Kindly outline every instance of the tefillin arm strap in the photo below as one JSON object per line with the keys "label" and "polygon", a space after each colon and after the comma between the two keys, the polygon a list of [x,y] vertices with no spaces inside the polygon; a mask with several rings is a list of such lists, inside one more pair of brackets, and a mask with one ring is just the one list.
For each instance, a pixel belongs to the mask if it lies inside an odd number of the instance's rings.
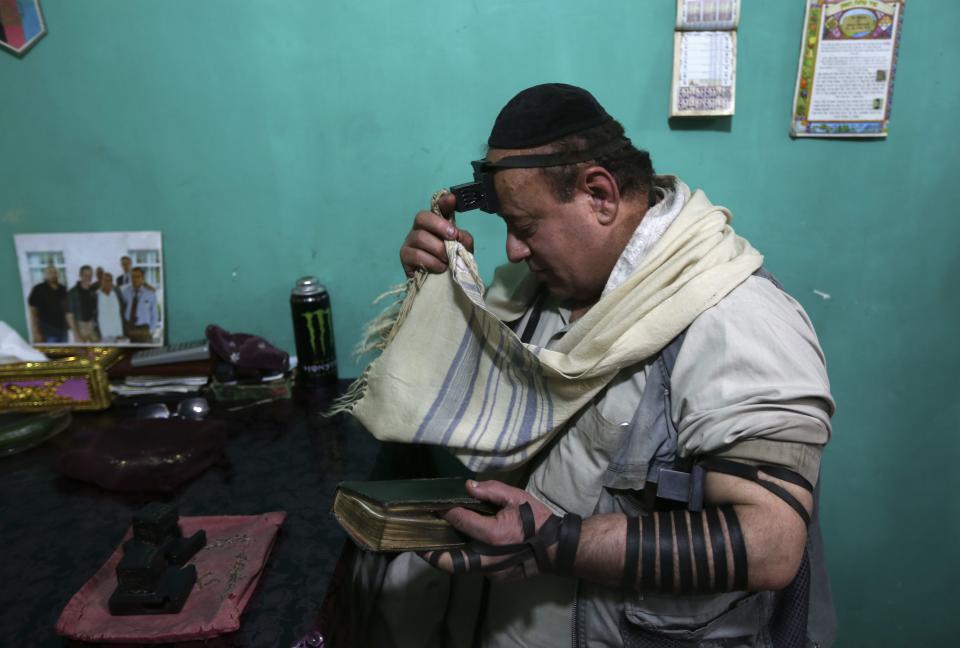
{"label": "tefillin arm strap", "polygon": [[[437,567],[443,554],[451,555],[453,573],[461,573],[467,571],[498,572],[522,565],[524,576],[531,576],[539,572],[548,573],[572,574],[576,550],[579,543],[582,519],[577,514],[568,514],[562,517],[554,515],[548,518],[537,531],[532,508],[527,502],[519,506],[524,541],[520,543],[501,545],[493,545],[477,541],[470,542],[464,548],[430,552],[426,559],[433,565]],[[481,560],[482,556],[499,557],[503,559],[484,566]],[[549,548],[557,544],[554,560],[550,559]]]}
{"label": "tefillin arm strap", "polygon": [[680,594],[704,594],[717,592],[746,590],[748,579],[746,549],[739,521],[732,506],[722,506],[697,512],[678,510],[656,512],[642,518],[634,516],[627,518],[624,571],[621,586],[626,589],[636,589],[639,575],[640,590]]}
{"label": "tefillin arm strap", "polygon": [[[627,516],[624,567],[621,584],[627,590],[639,586],[641,590],[680,594],[705,594],[730,591],[745,591],[748,587],[748,561],[744,537],[736,511],[731,504],[694,511],[684,510],[658,511],[643,517]],[[575,514],[548,517],[538,531],[530,504],[523,503],[519,508],[524,540],[520,543],[496,546],[474,540],[462,549],[430,552],[428,559],[436,567],[444,553],[450,554],[454,573],[468,571],[495,572],[521,566],[527,577],[539,572],[572,575],[583,520]],[[750,466],[716,457],[699,462],[706,470],[736,476],[756,483],[783,500],[809,525],[809,515],[801,503],[786,489],[761,477],[760,472],[812,491],[812,485],[794,472],[775,466]],[[482,556],[504,558],[482,566]],[[551,560],[548,550],[556,544],[555,557]]]}
{"label": "tefillin arm strap", "polygon": [[761,472],[786,482],[799,486],[812,493],[813,487],[810,482],[791,470],[782,467],[765,465],[754,466],[715,457],[710,457],[698,463],[709,472],[716,472],[730,475],[754,482],[782,500],[792,508],[801,518],[804,522],[805,526],[809,526],[810,516],[802,504],[787,490],[774,482],[761,478],[759,473]]}
{"label": "tefillin arm strap", "polygon": [[[627,589],[635,589],[638,583],[642,590],[681,594],[700,594],[746,590],[748,585],[747,552],[741,527],[734,506],[725,505],[697,511],[682,510],[658,511],[644,517],[628,517],[625,542],[624,570],[621,585]],[[719,458],[711,458],[699,463],[705,470],[736,476],[758,484],[787,503],[808,526],[809,515],[801,503],[787,490],[775,483],[762,478],[759,472],[813,491],[810,483],[792,471],[776,466],[751,466]]]}

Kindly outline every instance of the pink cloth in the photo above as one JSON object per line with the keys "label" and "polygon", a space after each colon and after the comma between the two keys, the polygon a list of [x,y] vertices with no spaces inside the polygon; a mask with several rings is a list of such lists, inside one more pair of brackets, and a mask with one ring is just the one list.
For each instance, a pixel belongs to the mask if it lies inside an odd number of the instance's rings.
{"label": "pink cloth", "polygon": [[[286,512],[272,512],[255,516],[226,516],[182,517],[179,524],[185,537],[201,529],[206,531],[207,543],[189,562],[197,567],[197,582],[180,614],[111,616],[108,609],[108,600],[117,585],[116,567],[123,554],[122,543],[100,569],[70,600],[58,619],[56,630],[58,634],[82,641],[118,643],[160,643],[202,639],[236,631],[240,626],[240,617],[256,587],[278,531],[286,516]],[[129,530],[123,541],[132,536]]]}

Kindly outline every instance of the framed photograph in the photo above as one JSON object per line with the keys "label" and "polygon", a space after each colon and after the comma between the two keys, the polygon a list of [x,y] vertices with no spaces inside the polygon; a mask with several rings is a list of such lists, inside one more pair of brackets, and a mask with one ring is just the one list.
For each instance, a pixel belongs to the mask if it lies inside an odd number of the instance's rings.
{"label": "framed photograph", "polygon": [[165,315],[163,258],[160,232],[106,232],[94,233],[20,234],[14,236],[30,343],[39,346],[162,346],[165,338]]}

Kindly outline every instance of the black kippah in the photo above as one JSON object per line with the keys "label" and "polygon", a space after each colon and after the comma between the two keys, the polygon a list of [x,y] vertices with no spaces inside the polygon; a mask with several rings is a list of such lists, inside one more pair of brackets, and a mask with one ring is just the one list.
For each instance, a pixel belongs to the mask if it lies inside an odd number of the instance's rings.
{"label": "black kippah", "polygon": [[558,139],[608,122],[613,119],[588,91],[575,86],[557,83],[551,83],[534,86],[520,92],[507,103],[498,115],[488,141],[490,148],[511,149],[531,148],[552,142]]}

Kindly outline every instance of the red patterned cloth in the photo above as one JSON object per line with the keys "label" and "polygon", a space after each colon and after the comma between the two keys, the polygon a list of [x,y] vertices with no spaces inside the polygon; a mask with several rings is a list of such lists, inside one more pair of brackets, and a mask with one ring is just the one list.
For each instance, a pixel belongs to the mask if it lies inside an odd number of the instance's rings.
{"label": "red patterned cloth", "polygon": [[[272,512],[254,516],[212,516],[179,518],[183,535],[188,536],[201,529],[206,531],[207,545],[189,561],[197,567],[197,583],[179,614],[111,616],[108,609],[108,600],[117,585],[116,567],[123,555],[122,543],[100,569],[70,600],[58,619],[55,630],[60,635],[83,641],[118,643],[161,643],[202,639],[237,631],[240,626],[240,617],[256,587],[278,531],[286,516],[286,512]],[[129,530],[122,541],[132,536]]]}

